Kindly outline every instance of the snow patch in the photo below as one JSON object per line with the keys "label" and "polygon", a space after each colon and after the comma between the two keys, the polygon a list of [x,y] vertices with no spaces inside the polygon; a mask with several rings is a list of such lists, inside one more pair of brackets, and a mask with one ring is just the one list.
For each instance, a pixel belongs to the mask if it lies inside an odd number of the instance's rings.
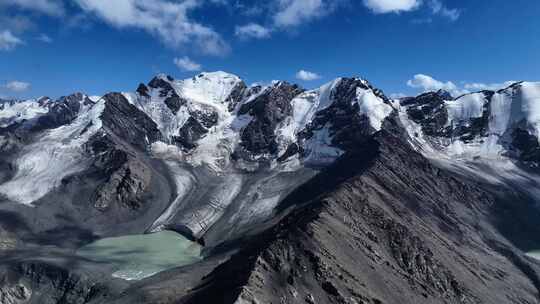
{"label": "snow patch", "polygon": [[322,129],[314,131],[313,136],[305,142],[305,148],[306,156],[304,160],[304,163],[311,166],[326,166],[332,163],[344,153],[344,151],[332,145],[332,138],[330,134],[330,127],[327,123]]}
{"label": "snow patch", "polygon": [[484,110],[484,106],[488,101],[483,93],[475,93],[471,94],[465,95],[455,100],[445,101],[445,103],[448,113],[449,122],[456,122],[467,121],[473,118],[478,118],[482,116]]}
{"label": "snow patch", "polygon": [[357,94],[356,101],[359,106],[359,114],[367,116],[370,122],[370,124],[376,131],[380,131],[382,126],[383,121],[391,114],[393,110],[392,106],[387,104],[380,98],[375,95],[372,90],[366,90],[361,88],[357,88]]}
{"label": "snow patch", "polygon": [[84,145],[89,139],[93,135],[101,129],[102,125],[100,117],[105,107],[105,101],[101,100],[93,105],[82,105],[81,111],[77,118],[70,124],[53,129],[44,131],[37,141],[24,147],[18,156],[15,164],[17,171],[14,178],[0,186],[0,193],[6,195],[8,199],[24,204],[29,205],[60,185],[63,178],[81,171],[85,169],[91,160],[85,156]]}
{"label": "snow patch", "polygon": [[540,138],[540,82],[535,83],[525,82],[521,84],[522,98],[523,99],[522,108],[523,112],[527,114],[526,115],[527,120],[530,125],[534,130],[537,137]]}
{"label": "snow patch", "polygon": [[221,109],[226,111],[227,105],[225,105],[225,101],[230,95],[235,87],[243,81],[240,78],[234,75],[219,71],[220,72],[203,73],[188,79],[172,82],[173,86],[179,95],[183,97],[196,102],[218,107]]}
{"label": "snow patch", "polygon": [[11,102],[7,102],[0,104],[0,129],[16,123],[20,122],[24,120],[29,120],[40,115],[48,112],[49,108],[46,106],[40,105],[36,100],[31,100]]}

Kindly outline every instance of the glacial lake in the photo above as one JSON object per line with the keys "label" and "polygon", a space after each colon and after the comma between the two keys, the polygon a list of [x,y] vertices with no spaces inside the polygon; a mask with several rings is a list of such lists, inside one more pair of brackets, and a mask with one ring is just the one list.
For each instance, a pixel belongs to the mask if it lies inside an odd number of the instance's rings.
{"label": "glacial lake", "polygon": [[194,263],[201,260],[201,251],[202,247],[197,243],[189,240],[177,233],[169,231],[162,231],[157,233],[125,236],[100,239],[79,249],[76,253],[80,256],[96,262],[111,264],[114,270],[113,276],[119,278],[127,280],[140,280],[165,270]]}

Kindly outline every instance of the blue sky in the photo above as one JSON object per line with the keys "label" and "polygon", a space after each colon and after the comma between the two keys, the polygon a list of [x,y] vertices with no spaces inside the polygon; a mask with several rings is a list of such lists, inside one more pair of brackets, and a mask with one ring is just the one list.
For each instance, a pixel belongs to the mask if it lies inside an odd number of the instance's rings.
{"label": "blue sky", "polygon": [[178,78],[187,78],[201,71],[223,70],[241,76],[248,84],[279,79],[298,83],[307,88],[312,88],[340,76],[362,76],[390,95],[411,95],[427,90],[443,88],[458,94],[485,88],[497,88],[516,80],[540,80],[540,1],[528,0],[271,0],[264,1],[226,0],[0,0],[0,96],[31,97],[44,95],[56,97],[78,91],[97,95],[112,91],[133,91],[140,82],[146,82],[158,73],[166,73]]}

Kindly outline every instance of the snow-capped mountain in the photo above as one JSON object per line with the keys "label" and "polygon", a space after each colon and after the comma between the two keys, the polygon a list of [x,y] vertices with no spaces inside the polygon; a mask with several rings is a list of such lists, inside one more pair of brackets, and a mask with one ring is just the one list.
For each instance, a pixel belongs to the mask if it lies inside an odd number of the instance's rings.
{"label": "snow-capped mountain", "polygon": [[[317,89],[308,91],[286,82],[277,81],[265,87],[257,86],[248,87],[239,77],[222,72],[200,74],[186,80],[176,80],[169,76],[158,75],[147,84],[141,84],[135,92],[92,97],[76,94],[53,101],[48,99],[23,101],[6,105],[2,112],[4,125],[1,131],[1,146],[6,156],[2,159],[8,169],[1,181],[0,192],[6,200],[31,206],[39,206],[73,186],[71,180],[98,186],[80,199],[89,201],[96,211],[109,212],[122,205],[132,209],[153,207],[140,205],[152,184],[153,158],[164,162],[175,190],[174,199],[147,229],[151,231],[173,228],[196,238],[210,238],[214,229],[216,238],[242,231],[254,223],[267,218],[282,199],[316,172],[381,129],[384,121],[394,110],[392,102],[365,80],[350,78],[337,79]],[[238,209],[233,216],[235,223],[229,224],[231,217],[223,217],[230,209]],[[212,186],[205,188],[199,187],[203,181]],[[200,203],[201,197],[206,197],[209,203]],[[118,216],[124,216],[120,207]]]}
{"label": "snow-capped mountain", "polygon": [[[199,238],[221,219],[226,210],[236,204],[241,209],[233,216],[239,219],[239,223],[267,217],[271,211],[292,187],[280,181],[282,173],[299,174],[307,168],[315,169],[330,164],[347,150],[353,142],[361,141],[380,129],[383,121],[392,111],[391,102],[378,90],[371,87],[367,81],[358,79],[338,79],[318,89],[307,91],[285,82],[275,82],[266,87],[256,86],[249,87],[236,76],[222,72],[200,74],[187,80],[176,80],[160,74],[146,85],[141,84],[136,93],[125,93],[126,98],[155,121],[163,137],[151,145],[154,156],[168,160],[169,166],[175,168],[174,162],[197,168],[208,168],[217,176],[229,176],[224,180],[213,182],[220,185],[211,196],[211,203],[205,206],[197,203],[190,207],[182,198],[193,185],[194,177],[180,179],[176,186],[182,190],[176,201],[152,226],[151,231],[172,225],[174,213],[188,215],[176,220],[176,229],[187,230]],[[243,172],[258,172],[262,170],[270,170],[269,176],[277,174],[274,181],[275,185],[267,189],[268,178],[247,178]],[[242,193],[246,186],[252,183],[259,186],[251,186],[247,193]],[[254,194],[262,198],[250,204]],[[231,229],[231,225],[227,224],[225,230]],[[356,124],[354,131],[349,127]],[[303,181],[305,177],[292,184]]]}
{"label": "snow-capped mountain", "polygon": [[[140,84],[135,92],[91,97],[79,93],[53,101],[47,98],[36,100],[2,102],[0,111],[1,131],[1,145],[12,172],[3,174],[0,191],[8,200],[29,205],[57,190],[67,178],[96,167],[107,160],[96,160],[116,151],[116,146],[130,146],[132,151],[141,151],[149,156],[166,161],[171,171],[186,170],[210,170],[208,174],[218,179],[228,175],[240,176],[216,183],[236,190],[225,199],[218,199],[203,208],[197,203],[188,219],[179,220],[185,225],[202,233],[215,223],[238,197],[246,181],[239,178],[248,172],[271,171],[276,174],[308,169],[316,171],[331,164],[347,151],[354,150],[373,134],[382,130],[387,119],[396,115],[407,132],[414,147],[428,157],[472,161],[483,159],[502,159],[533,167],[537,166],[540,159],[539,134],[540,130],[539,83],[518,83],[497,92],[484,91],[453,98],[446,91],[431,92],[415,97],[392,101],[365,80],[356,78],[339,78],[313,90],[305,90],[288,82],[277,81],[267,86],[248,86],[237,76],[223,72],[200,74],[186,80],[177,80],[165,75],[158,75],[147,84]],[[195,183],[196,177],[183,172],[175,184],[179,193],[176,208]],[[164,227],[175,212],[170,207],[151,228]],[[264,208],[271,210],[280,200],[279,196],[271,199],[272,203]],[[106,208],[109,204],[98,199],[95,205]],[[125,130],[127,125],[138,125],[135,130]],[[142,118],[134,122],[132,116]]]}
{"label": "snow-capped mountain", "polygon": [[[308,300],[328,295],[330,300],[322,303],[346,303],[345,294],[356,301],[401,296],[381,281],[413,285],[402,290],[418,303],[473,303],[477,298],[491,299],[490,289],[516,300],[520,291],[529,296],[531,271],[519,272],[532,264],[516,256],[520,250],[505,239],[516,237],[515,230],[500,232],[488,216],[506,224],[501,214],[509,213],[528,223],[540,196],[538,170],[540,163],[540,83],[520,82],[498,91],[483,91],[453,98],[447,91],[428,92],[415,97],[392,100],[366,80],[358,78],[339,78],[311,91],[287,82],[276,81],[266,86],[248,86],[238,76],[216,71],[180,80],[161,74],[131,92],[111,93],[96,98],[79,93],[53,100],[0,101],[0,217],[12,218],[7,226],[0,224],[0,236],[9,235],[11,250],[39,250],[39,258],[53,256],[45,262],[65,260],[54,255],[55,250],[73,259],[72,250],[100,238],[173,230],[205,246],[203,264],[146,281],[140,285],[160,292],[144,294],[156,302],[183,297],[181,303],[211,303],[230,290],[237,290],[228,302],[277,302],[296,294]],[[105,303],[95,295],[117,289],[132,291],[114,294],[120,303],[132,303],[143,289],[106,281],[115,288],[87,292],[89,286],[102,279],[102,268],[77,260],[90,270],[74,284],[73,276],[33,267],[6,268],[8,273],[26,278],[40,295],[68,293],[63,286],[82,284],[78,296]],[[153,288],[187,275],[186,287],[168,296],[168,288]],[[498,206],[519,197],[536,204]],[[357,281],[365,273],[383,278],[377,283]],[[274,286],[275,294],[260,286],[259,279]],[[0,299],[14,292],[0,284]],[[497,278],[477,284],[477,277]],[[9,258],[26,263],[25,255]],[[449,251],[453,241],[464,245]],[[35,280],[34,275],[47,277],[52,281]],[[529,224],[524,231],[533,234]],[[353,292],[364,291],[369,297]]]}
{"label": "snow-capped mountain", "polygon": [[[538,146],[540,115],[540,83],[522,82],[496,92],[492,91],[485,91],[464,95],[454,99],[449,97],[442,92],[427,93],[414,98],[406,98],[401,103],[408,114],[401,116],[409,120],[410,129],[420,146],[428,143],[450,157],[472,159],[476,158],[493,159],[504,157],[515,159],[528,163],[532,166],[537,166],[540,159]],[[430,147],[422,147],[425,151]]]}
{"label": "snow-capped mountain", "polygon": [[[195,165],[205,164],[217,170],[228,164],[231,156],[250,162],[277,160],[282,163],[292,157],[314,163],[330,163],[342,154],[339,143],[332,143],[334,136],[344,126],[336,126],[331,115],[339,115],[338,110],[355,113],[359,120],[363,117],[370,122],[364,125],[367,134],[380,130],[382,122],[392,111],[391,103],[381,92],[371,87],[366,81],[357,79],[337,79],[315,90],[305,91],[297,86],[284,82],[276,82],[266,87],[256,86],[248,87],[239,77],[223,72],[200,74],[190,79],[176,80],[164,75],[159,75],[146,85],[141,84],[136,93],[125,93],[128,100],[144,112],[156,122],[164,138],[154,146],[156,151],[179,148],[174,153],[183,156]],[[335,94],[346,94],[339,97]]]}

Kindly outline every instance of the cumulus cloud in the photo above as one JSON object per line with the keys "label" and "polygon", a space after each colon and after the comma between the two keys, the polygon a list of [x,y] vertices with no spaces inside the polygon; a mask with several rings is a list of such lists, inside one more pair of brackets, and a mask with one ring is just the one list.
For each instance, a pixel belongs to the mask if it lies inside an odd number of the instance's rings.
{"label": "cumulus cloud", "polygon": [[321,78],[321,76],[316,73],[304,70],[301,70],[296,73],[296,78],[300,80],[307,81],[311,81],[316,80]]}
{"label": "cumulus cloud", "polygon": [[193,44],[197,46],[203,53],[214,55],[223,55],[229,51],[229,47],[219,34],[209,27],[194,21],[187,15],[192,11],[202,5],[202,1],[192,0],[177,1],[163,0],[145,1],[147,0],[74,0],[85,12],[93,14],[112,26],[119,28],[138,28],[158,37],[167,45],[174,47],[180,47]]}
{"label": "cumulus cloud", "polygon": [[13,34],[12,32],[8,30],[3,30],[5,31],[0,31],[0,51],[7,51],[12,50],[18,46],[18,45],[23,44],[23,41],[14,35]]}
{"label": "cumulus cloud", "polygon": [[29,10],[45,14],[50,16],[59,17],[65,15],[65,9],[62,0],[0,0],[0,6],[11,6],[21,8],[19,9]]}
{"label": "cumulus cloud", "polygon": [[444,82],[437,80],[430,76],[423,74],[417,74],[411,79],[406,82],[409,87],[420,89],[424,91],[424,92],[429,91],[434,91],[443,90],[447,91],[453,95],[453,96],[457,96],[468,93],[468,91],[461,89],[451,81]]}
{"label": "cumulus cloud", "polygon": [[422,0],[363,0],[364,5],[375,13],[395,13],[399,12],[415,10],[422,4]]}
{"label": "cumulus cloud", "polygon": [[202,67],[201,65],[193,61],[192,61],[189,57],[185,56],[181,58],[175,58],[174,60],[174,64],[180,69],[184,71],[200,71]]}
{"label": "cumulus cloud", "polygon": [[279,9],[273,18],[276,26],[281,27],[296,26],[300,24],[322,16],[328,12],[326,4],[321,0],[279,0],[278,5]]}
{"label": "cumulus cloud", "polygon": [[251,23],[241,26],[237,26],[235,30],[235,35],[239,37],[244,39],[251,38],[261,39],[269,37],[271,33],[271,29],[265,27],[255,23]]}
{"label": "cumulus cloud", "polygon": [[19,81],[12,81],[5,84],[5,88],[11,91],[16,92],[22,92],[27,91],[30,87],[31,86],[30,83]]}

